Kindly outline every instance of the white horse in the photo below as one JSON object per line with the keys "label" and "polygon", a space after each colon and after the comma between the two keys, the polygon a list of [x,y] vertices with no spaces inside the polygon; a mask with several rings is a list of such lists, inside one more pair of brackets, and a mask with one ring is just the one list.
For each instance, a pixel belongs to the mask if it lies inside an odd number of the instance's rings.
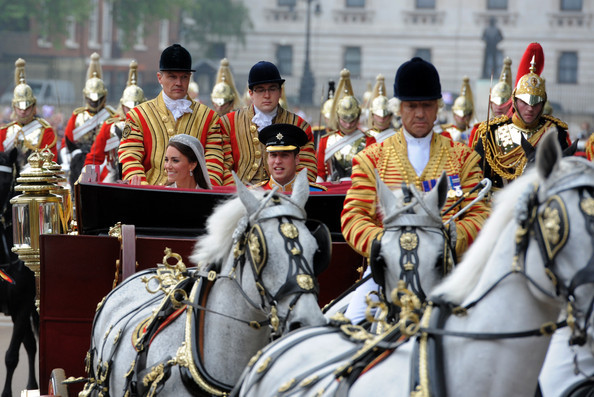
{"label": "white horse", "polygon": [[[538,377],[558,315],[564,307],[569,307],[572,339],[582,341],[587,329],[594,291],[590,284],[594,281],[592,218],[594,214],[594,165],[580,158],[561,159],[561,152],[554,136],[546,135],[538,146],[536,170],[527,173],[500,193],[495,210],[462,262],[445,281],[431,293],[429,299],[434,303],[426,309],[422,319],[420,336],[401,346],[380,336],[352,354],[342,367],[325,368],[327,375],[321,379],[299,378],[300,368],[286,368],[284,376],[277,372],[276,386],[259,387],[264,381],[256,374],[271,372],[276,364],[256,360],[240,389],[240,395],[348,396],[534,396]],[[346,341],[343,331],[336,331],[334,339],[324,341],[347,353],[354,343]],[[360,358],[375,353],[376,360],[362,371],[357,368]],[[321,348],[308,342],[300,347],[315,355]],[[354,380],[349,378],[352,372],[363,373]]]}
{"label": "white horse", "polygon": [[[426,194],[421,193],[412,185],[401,190],[391,191],[380,178],[376,178],[377,182],[378,208],[382,215],[384,232],[381,238],[373,243],[370,256],[370,266],[375,280],[381,291],[387,291],[389,295],[371,302],[366,314],[367,320],[374,323],[374,332],[381,332],[398,320],[400,309],[391,303],[389,293],[400,285],[410,289],[420,300],[424,300],[427,293],[450,271],[454,264],[455,228],[449,229],[444,226],[440,212],[447,198],[448,186],[445,172],[432,190]],[[266,362],[268,358],[274,360],[274,365],[267,371],[259,373],[245,380],[244,385],[251,384],[258,378],[257,392],[247,394],[256,395],[261,391],[272,392],[280,387],[283,376],[295,368],[295,361],[300,363],[294,377],[300,380],[324,374],[346,360],[375,335],[367,332],[361,327],[348,324],[348,320],[335,315],[331,320],[336,326],[306,328],[287,335],[266,348],[259,361]],[[360,288],[354,294],[365,294],[368,289]],[[339,336],[341,329],[350,339]],[[371,309],[379,309],[375,319]]]}
{"label": "white horse", "polygon": [[185,272],[185,266],[168,264],[164,267],[139,273],[131,277],[110,293],[102,303],[94,320],[92,343],[88,358],[89,378],[82,395],[161,395],[179,396],[195,394],[225,396],[233,386],[250,358],[262,347],[284,332],[306,325],[318,325],[326,323],[317,302],[316,267],[324,264],[314,263],[319,244],[307,227],[304,206],[309,194],[306,173],[300,173],[292,196],[249,190],[236,179],[238,198],[219,205],[207,221],[207,235],[198,240],[191,258],[199,267]]}

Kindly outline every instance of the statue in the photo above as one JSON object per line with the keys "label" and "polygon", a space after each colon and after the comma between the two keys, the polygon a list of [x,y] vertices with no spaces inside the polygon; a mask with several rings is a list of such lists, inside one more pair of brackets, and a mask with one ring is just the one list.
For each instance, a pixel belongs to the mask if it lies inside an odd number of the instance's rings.
{"label": "statue", "polygon": [[482,78],[489,78],[497,65],[497,53],[498,55],[497,44],[503,40],[502,33],[496,25],[496,21],[494,17],[491,17],[489,21],[489,26],[484,30],[482,39],[486,44],[484,55],[483,69]]}

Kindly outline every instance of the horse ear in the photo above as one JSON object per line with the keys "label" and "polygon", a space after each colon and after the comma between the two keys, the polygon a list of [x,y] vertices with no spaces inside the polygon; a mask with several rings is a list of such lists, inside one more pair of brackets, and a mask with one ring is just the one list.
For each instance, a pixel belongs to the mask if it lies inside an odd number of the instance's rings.
{"label": "horse ear", "polygon": [[544,179],[548,178],[555,168],[562,155],[561,148],[557,140],[557,134],[552,131],[546,133],[537,146],[536,159],[536,163],[539,175]]}
{"label": "horse ear", "polygon": [[238,196],[247,210],[248,214],[253,214],[258,210],[259,206],[259,201],[250,191],[237,176],[233,170],[232,175],[236,185],[237,191]]}
{"label": "horse ear", "polygon": [[290,198],[302,208],[304,208],[309,196],[309,184],[307,176],[307,169],[304,169],[298,173],[293,190]]}
{"label": "horse ear", "polygon": [[382,180],[379,175],[377,169],[375,169],[376,187],[378,200],[382,208],[384,215],[384,219],[388,218],[393,211],[398,208],[398,202],[396,196]]}
{"label": "horse ear", "polygon": [[445,171],[443,171],[436,184],[426,196],[425,201],[428,204],[429,208],[433,208],[442,209],[445,204],[447,200],[447,194],[449,189],[448,184],[448,180],[447,175]]}
{"label": "horse ear", "polygon": [[13,164],[16,162],[18,155],[18,150],[15,146],[9,153],[9,164]]}
{"label": "horse ear", "polygon": [[66,144],[67,148],[70,153],[74,152],[78,147],[76,144],[67,137],[65,137]]}

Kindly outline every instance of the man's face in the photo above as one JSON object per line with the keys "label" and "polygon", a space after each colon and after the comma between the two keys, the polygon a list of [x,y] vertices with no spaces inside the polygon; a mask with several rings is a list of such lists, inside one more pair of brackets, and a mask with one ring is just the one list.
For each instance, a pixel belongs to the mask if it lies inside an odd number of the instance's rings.
{"label": "man's face", "polygon": [[375,114],[373,114],[373,123],[374,125],[378,130],[382,131],[390,127],[391,120],[392,118],[392,114],[389,114],[383,117]]}
{"label": "man's face", "polygon": [[158,80],[163,89],[163,92],[170,98],[176,100],[186,98],[191,76],[191,72],[173,71],[161,71],[157,73]]}
{"label": "man's face", "polygon": [[543,105],[544,107],[544,102],[540,102],[532,106],[518,98],[516,98],[516,106],[519,113],[522,119],[526,124],[530,124],[538,118],[542,111]]}
{"label": "man's face", "polygon": [[281,95],[281,86],[277,83],[268,83],[266,84],[260,84],[253,87],[253,89],[249,90],[249,94],[253,105],[261,111],[265,113],[269,113],[273,111],[278,106]]}
{"label": "man's face", "polygon": [[17,122],[22,125],[25,125],[32,121],[32,120],[35,115],[36,105],[32,105],[27,108],[23,110],[20,109],[14,106],[14,110],[16,115]]}
{"label": "man's face", "polygon": [[508,101],[500,105],[494,104],[496,103],[491,102],[492,117],[496,117],[507,114],[511,106],[511,101]]}
{"label": "man's face", "polygon": [[455,114],[453,115],[454,117],[455,123],[458,129],[462,130],[466,130],[469,127],[470,123],[470,119],[471,115],[461,116]]}
{"label": "man's face", "polygon": [[275,152],[271,152],[267,153],[267,163],[270,175],[273,177],[276,182],[283,185],[288,183],[295,177],[297,166],[299,163],[299,155],[292,151],[279,151]]}
{"label": "man's face", "polygon": [[214,110],[221,116],[226,114],[232,111],[233,101],[229,101],[221,105],[218,105],[213,102],[213,110]]}
{"label": "man's face", "polygon": [[338,117],[339,130],[345,134],[347,135],[350,134],[356,130],[358,126],[359,118],[358,116],[354,119],[350,121],[346,121],[342,118]]}
{"label": "man's face", "polygon": [[411,135],[417,138],[421,138],[427,136],[431,131],[438,114],[438,100],[429,100],[425,101],[401,101],[400,108],[401,120],[404,127]]}

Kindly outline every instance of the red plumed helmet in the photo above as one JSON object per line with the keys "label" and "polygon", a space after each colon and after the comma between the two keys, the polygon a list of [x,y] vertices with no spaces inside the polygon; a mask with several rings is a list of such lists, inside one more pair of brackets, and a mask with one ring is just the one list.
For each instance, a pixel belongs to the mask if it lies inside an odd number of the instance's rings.
{"label": "red plumed helmet", "polygon": [[530,72],[531,63],[534,57],[534,73],[540,76],[544,68],[544,52],[541,45],[538,43],[534,42],[529,44],[523,55],[519,64],[515,82],[514,87],[517,87],[518,82],[522,77]]}

